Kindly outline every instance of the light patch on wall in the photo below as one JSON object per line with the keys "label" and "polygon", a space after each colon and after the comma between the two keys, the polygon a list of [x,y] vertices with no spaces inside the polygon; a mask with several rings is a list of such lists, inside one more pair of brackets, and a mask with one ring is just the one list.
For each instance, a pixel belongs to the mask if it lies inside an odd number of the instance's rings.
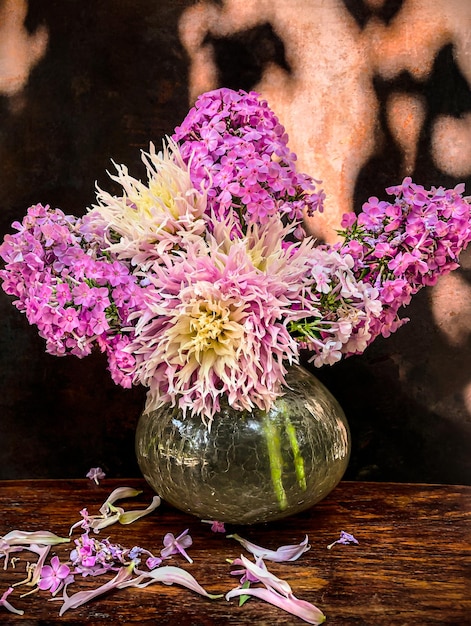
{"label": "light patch on wall", "polygon": [[[403,72],[409,72],[417,81],[425,81],[431,74],[436,57],[441,48],[449,44],[453,45],[453,57],[459,70],[467,82],[471,87],[471,0],[406,0],[400,10],[390,24],[386,25],[375,19],[368,24],[367,31],[371,46],[372,58],[380,75],[385,79],[391,80]],[[432,156],[437,167],[445,173],[458,177],[471,175],[471,116],[467,115],[460,118],[448,116],[439,116],[434,122],[431,130],[432,140]]]}
{"label": "light patch on wall", "polygon": [[393,93],[386,104],[388,124],[391,134],[402,151],[402,171],[403,175],[410,175],[414,171],[417,155],[417,151],[418,141],[425,117],[426,111],[426,104],[424,99],[416,95],[404,93]]}
{"label": "light patch on wall", "polygon": [[437,167],[444,172],[455,177],[465,177],[471,173],[471,114],[467,114],[460,118],[456,118],[449,116],[440,116],[436,121],[432,130],[433,159]]}
{"label": "light patch on wall", "polygon": [[10,97],[15,96],[21,92],[28,80],[31,70],[44,55],[47,47],[48,37],[47,30],[43,27],[38,28],[33,34],[29,34],[24,24],[27,13],[28,4],[26,0],[3,0],[0,4],[0,94]]}
{"label": "light patch on wall", "polygon": [[466,341],[471,332],[471,285],[464,280],[458,273],[452,273],[439,279],[434,289],[429,292],[431,306],[436,324],[439,330],[446,336],[449,343],[454,346],[458,347]]}

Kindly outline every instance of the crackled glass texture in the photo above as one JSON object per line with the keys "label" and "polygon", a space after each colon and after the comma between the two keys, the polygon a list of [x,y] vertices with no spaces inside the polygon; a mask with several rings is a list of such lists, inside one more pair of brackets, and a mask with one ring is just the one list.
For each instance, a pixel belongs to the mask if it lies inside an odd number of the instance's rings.
{"label": "crackled glass texture", "polygon": [[268,412],[256,409],[252,412],[238,411],[226,406],[215,416],[210,431],[198,416],[182,415],[180,409],[167,405],[140,417],[136,434],[136,450],[139,466],[147,482],[163,499],[177,508],[203,519],[236,524],[250,524],[275,520],[307,509],[323,498],[338,484],[346,469],[350,454],[350,432],[343,410],[332,395],[315,376],[300,366],[293,366],[289,370],[285,392]]}

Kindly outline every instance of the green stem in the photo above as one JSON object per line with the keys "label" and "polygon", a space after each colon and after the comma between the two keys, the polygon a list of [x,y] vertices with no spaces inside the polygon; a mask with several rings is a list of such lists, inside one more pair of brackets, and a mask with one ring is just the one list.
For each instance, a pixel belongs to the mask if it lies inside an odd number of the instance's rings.
{"label": "green stem", "polygon": [[264,417],[264,427],[268,451],[270,465],[270,469],[273,487],[279,504],[280,510],[285,510],[288,505],[287,499],[284,487],[282,482],[283,464],[280,435],[279,429],[268,416]]}
{"label": "green stem", "polygon": [[296,476],[298,484],[304,491],[307,488],[306,481],[304,464],[304,460],[301,454],[297,437],[296,430],[287,414],[285,417],[285,428],[290,444],[292,450]]}

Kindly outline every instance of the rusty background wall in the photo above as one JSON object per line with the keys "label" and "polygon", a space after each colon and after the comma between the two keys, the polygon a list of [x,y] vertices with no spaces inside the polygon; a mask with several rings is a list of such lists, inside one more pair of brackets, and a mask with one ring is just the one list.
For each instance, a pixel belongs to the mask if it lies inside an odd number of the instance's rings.
{"label": "rusty background wall", "polygon": [[[172,132],[198,93],[219,86],[257,90],[265,96],[287,128],[301,169],[322,180],[329,199],[326,214],[309,225],[312,233],[332,241],[342,212],[356,210],[371,195],[384,196],[384,188],[410,174],[420,184],[452,186],[462,180],[471,194],[471,4],[466,0],[201,0],[0,0],[0,234],[5,234],[31,203],[43,202],[80,216],[93,201],[95,181],[109,187],[106,172],[113,160],[127,164],[133,174],[141,173],[140,149]],[[412,320],[388,340],[378,339],[364,354],[316,372],[341,402],[350,421],[354,449],[346,478],[357,479],[471,483],[471,284],[471,251],[462,256],[463,268],[432,289],[422,290],[405,313]],[[91,466],[101,465],[110,476],[138,475],[133,449],[134,428],[145,397],[143,389],[123,390],[111,383],[102,356],[60,359],[45,354],[43,342],[2,292],[0,304],[0,478],[83,476]]]}

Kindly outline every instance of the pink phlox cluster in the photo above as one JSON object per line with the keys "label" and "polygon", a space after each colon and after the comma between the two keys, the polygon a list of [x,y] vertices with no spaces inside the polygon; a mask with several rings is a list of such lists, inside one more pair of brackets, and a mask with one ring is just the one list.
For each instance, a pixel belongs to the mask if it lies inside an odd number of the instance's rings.
{"label": "pink phlox cluster", "polygon": [[356,277],[353,270],[354,261],[350,254],[343,254],[323,247],[319,247],[312,250],[309,257],[311,266],[308,276],[309,299],[312,310],[310,318],[291,323],[290,328],[298,339],[300,349],[308,350],[311,354],[311,359],[316,367],[337,362],[346,354],[365,350],[371,337],[373,321],[381,314],[382,306],[378,289]]}
{"label": "pink phlox cluster", "polygon": [[305,211],[311,214],[316,210],[322,210],[324,193],[316,188],[315,181],[308,176],[297,172],[295,164],[296,156],[288,149],[288,137],[284,128],[266,102],[253,92],[235,91],[223,88],[201,95],[180,126],[176,128],[173,137],[180,145],[182,156],[189,165],[194,186],[206,188],[208,197],[208,212],[212,211],[220,219],[224,219],[233,209],[239,216],[239,227],[243,232],[249,223],[265,223],[272,215],[279,214],[292,222],[301,220]]}
{"label": "pink phlox cluster", "polygon": [[104,255],[97,257],[93,250],[97,243],[83,240],[80,231],[80,220],[66,215],[60,210],[38,204],[30,208],[21,224],[17,222],[13,225],[18,232],[12,235],[6,235],[0,249],[0,255],[5,262],[5,269],[0,271],[4,291],[17,298],[13,304],[25,314],[29,322],[37,326],[40,336],[46,340],[46,350],[51,354],[59,356],[71,354],[81,357],[88,355],[96,345],[108,354],[111,374],[117,383],[127,387],[131,386],[131,377],[124,372],[132,370],[134,362],[131,354],[125,353],[124,349],[129,341],[128,337],[119,335],[121,328],[127,321],[131,312],[142,298],[142,291],[137,280],[125,265]]}
{"label": "pink phlox cluster", "polygon": [[377,289],[383,307],[380,315],[372,319],[369,343],[380,334],[387,337],[408,320],[398,318],[398,309],[409,304],[412,296],[424,286],[434,285],[440,277],[457,268],[459,254],[468,244],[471,239],[471,215],[469,198],[463,197],[464,185],[460,184],[453,189],[431,187],[430,191],[412,182],[411,178],[405,178],[402,184],[388,188],[387,193],[395,197],[393,203],[372,198],[366,202],[357,218],[351,214],[344,219],[344,241],[335,247],[341,255],[348,255],[354,260],[353,271],[354,275]]}

